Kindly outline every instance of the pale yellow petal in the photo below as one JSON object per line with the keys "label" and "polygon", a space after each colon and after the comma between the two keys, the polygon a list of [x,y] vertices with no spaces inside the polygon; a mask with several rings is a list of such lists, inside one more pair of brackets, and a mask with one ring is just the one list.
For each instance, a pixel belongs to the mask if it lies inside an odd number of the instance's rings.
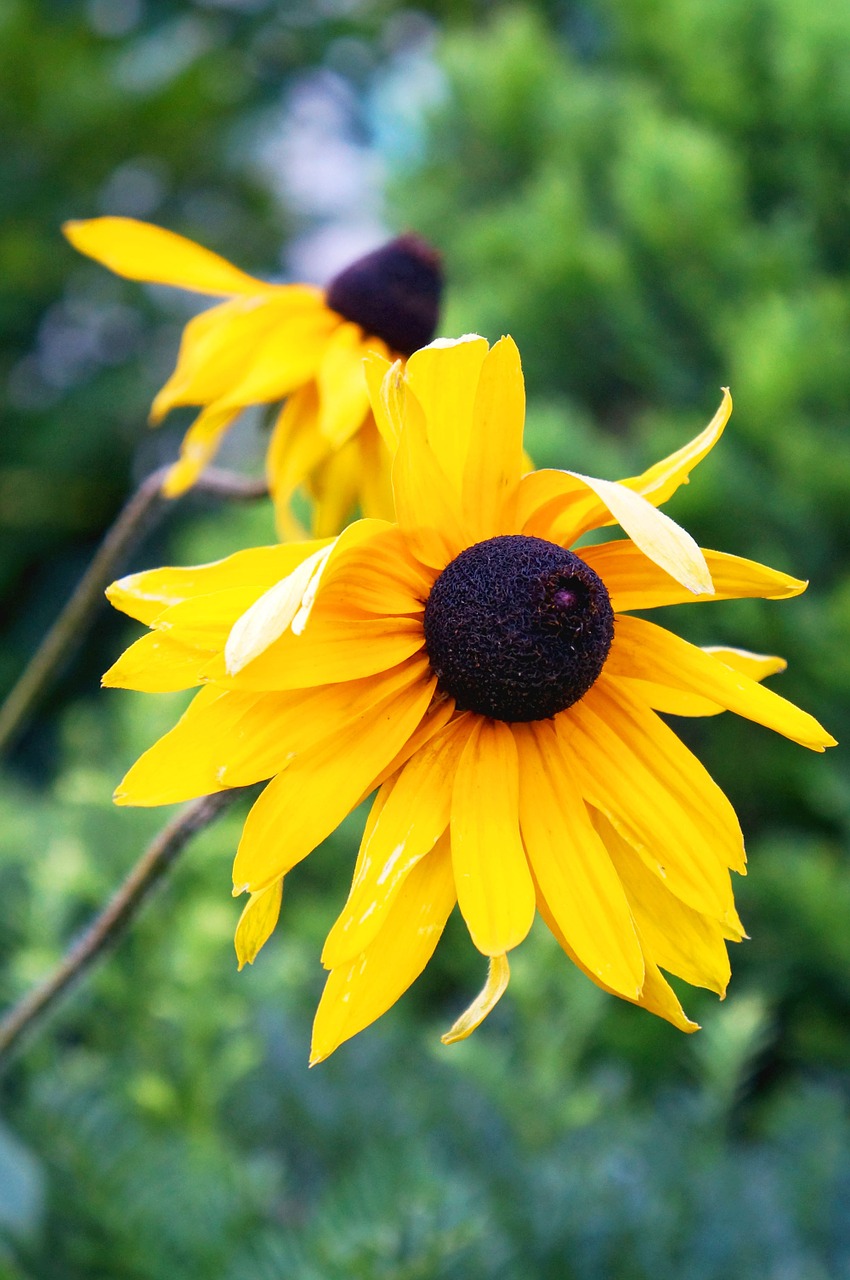
{"label": "pale yellow petal", "polygon": [[370,944],[412,868],[432,849],[449,825],[453,776],[472,727],[467,718],[451,724],[433,737],[403,768],[387,792],[379,813],[364,836],[348,900],[326,939],[321,961],[327,968],[335,968],[352,960]]}
{"label": "pale yellow petal", "polygon": [[813,717],[739,671],[735,671],[710,654],[646,620],[618,615],[614,641],[604,669],[608,675],[650,680],[685,692],[707,697],[725,708],[774,730],[810,749],[822,751],[836,742]]}
{"label": "pale yellow petal", "polygon": [[279,916],[282,899],[283,880],[280,879],[260,892],[251,895],[241,914],[235,934],[234,943],[240,972],[246,963],[253,964],[257,955],[275,929]]}
{"label": "pale yellow petal", "polygon": [[755,597],[773,599],[783,599],[798,595],[805,590],[807,583],[758,563],[735,556],[713,551],[703,551],[714,586],[714,593],[694,595],[650,559],[629,539],[620,539],[595,546],[580,548],[581,558],[598,574],[605,584],[616,612],[625,612],[687,602]]}
{"label": "pale yellow petal", "polygon": [[253,548],[237,552],[221,560],[200,566],[166,567],[129,575],[113,583],[105,593],[114,607],[145,624],[150,624],[169,607],[192,598],[247,585],[257,585],[257,597],[275,582],[287,576],[298,564],[330,541],[321,542],[315,541]]}
{"label": "pale yellow petal", "polygon": [[407,362],[405,381],[412,390],[424,413],[427,426],[427,438],[440,467],[457,493],[461,493],[472,428],[474,406],[481,369],[488,352],[488,341],[476,335],[466,335],[456,340],[441,338],[414,353]]}
{"label": "pale yellow petal", "polygon": [[117,274],[139,281],[170,285],[191,291],[222,296],[256,293],[271,287],[239,270],[218,255],[179,235],[151,224],[124,217],[103,217],[88,220],[66,222],[61,229],[74,248],[98,261]]}
{"label": "pale yellow petal", "polygon": [[453,865],[459,905],[475,946],[486,955],[501,955],[519,944],[526,936],[533,922],[535,906],[534,890],[519,830],[519,786],[517,752],[510,726],[502,722],[479,718],[471,733],[456,768],[451,807],[451,837]]}
{"label": "pale yellow petal", "polygon": [[520,821],[522,836],[535,879],[564,936],[587,969],[618,994],[636,999],[644,983],[644,962],[626,895],[606,850],[590,821],[580,790],[553,726],[548,720],[512,726],[519,751],[520,779]]}
{"label": "pale yellow petal", "polygon": [[261,890],[304,858],[337,827],[415,730],[431,701],[436,682],[419,678],[406,690],[389,698],[337,734],[298,757],[266,787],[248,815],[234,865],[234,883],[236,892]]}
{"label": "pale yellow petal", "polygon": [[505,336],[491,348],[481,365],[474,403],[468,449],[463,475],[463,508],[465,524],[472,538],[477,541],[516,531],[516,498],[523,465],[522,441],[525,415],[525,390],[519,353],[512,339]]}
{"label": "pale yellow petal", "polygon": [[499,1001],[507,989],[509,983],[510,971],[507,955],[496,955],[488,958],[488,975],[485,985],[472,1003],[441,1038],[442,1044],[449,1045],[467,1038],[486,1018]]}
{"label": "pale yellow petal", "polygon": [[329,975],[315,1018],[310,1061],[312,1066],[328,1057],[339,1045],[372,1023],[393,1005],[425,968],[433,953],[455,901],[451,861],[447,841],[443,840],[414,867],[394,901],[380,931],[366,950],[350,964],[334,969]]}

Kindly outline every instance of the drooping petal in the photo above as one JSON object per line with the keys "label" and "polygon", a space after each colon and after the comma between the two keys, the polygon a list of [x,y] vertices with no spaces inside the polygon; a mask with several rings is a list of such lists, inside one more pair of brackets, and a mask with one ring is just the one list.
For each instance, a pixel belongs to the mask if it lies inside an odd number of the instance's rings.
{"label": "drooping petal", "polygon": [[235,934],[234,943],[240,972],[246,963],[253,964],[257,955],[275,929],[279,916],[282,899],[283,882],[282,878],[260,892],[251,895],[241,914]]}
{"label": "drooping petal", "polygon": [[218,255],[179,235],[151,224],[124,217],[103,217],[87,220],[66,222],[61,229],[75,249],[100,262],[118,275],[139,281],[170,285],[191,291],[222,296],[257,293],[274,287],[243,273]]}
{"label": "drooping petal", "polygon": [[453,776],[472,727],[471,719],[466,718],[452,723],[433,737],[403,768],[388,792],[376,820],[364,837],[348,900],[326,939],[321,962],[328,968],[335,968],[352,960],[371,943],[394,899],[412,869],[434,846],[449,825]]}
{"label": "drooping petal", "polygon": [[338,449],[362,426],[369,408],[369,399],[364,367],[365,350],[362,331],[357,325],[347,322],[339,326],[328,340],[317,375],[320,408],[319,429],[324,438]]}
{"label": "drooping petal", "polygon": [[[699,1029],[697,1024],[688,1019],[675,993],[663,977],[657,967],[649,958],[645,956],[645,972],[642,990],[637,997],[620,996],[629,1002],[661,1017],[682,1031],[691,1032]],[[619,994],[584,966],[561,931],[542,893],[538,891],[538,908],[543,919],[563,950],[576,966],[601,989],[613,995]]]}
{"label": "drooping petal", "polygon": [[[406,390],[403,374],[403,362],[399,359],[393,362],[383,355],[373,350],[366,353],[364,361],[364,370],[371,406],[377,429],[391,456],[395,455],[406,418],[401,399]],[[414,400],[413,393],[409,392],[405,399]],[[421,408],[416,401],[416,409],[421,412]]]}
{"label": "drooping petal", "polygon": [[279,400],[313,379],[319,369],[329,339],[338,323],[332,313],[319,308],[311,311],[297,312],[280,325],[276,325],[258,345],[245,366],[241,376],[222,398],[222,408],[237,408]]}
{"label": "drooping petal", "polygon": [[389,698],[313,750],[305,752],[267,786],[248,815],[234,865],[234,883],[237,892],[263,888],[304,858],[339,825],[414,731],[424,715],[434,691],[436,680],[418,679],[405,690]]}
{"label": "drooping petal", "polygon": [[461,493],[472,428],[474,407],[481,368],[488,353],[488,341],[476,335],[466,335],[456,340],[438,339],[413,354],[407,362],[405,381],[413,391],[424,413],[427,426],[427,439],[441,469],[457,494]]}
{"label": "drooping petal", "polygon": [[184,328],[175,369],[153,401],[150,420],[155,425],[173,408],[186,405],[205,405],[223,399],[240,384],[262,345],[274,333],[284,332],[294,319],[323,314],[320,295],[288,285],[259,296],[242,297],[217,305],[192,318]]}
{"label": "drooping petal", "polygon": [[556,729],[571,762],[585,800],[605,815],[669,889],[694,909],[721,921],[737,921],[727,867],[744,870],[743,840],[733,808],[699,762],[651,710],[641,712],[608,683],[603,687],[601,679],[584,699],[556,718]]}
{"label": "drooping petal", "polygon": [[441,1038],[441,1042],[446,1046],[467,1038],[490,1014],[507,989],[509,983],[510,971],[507,955],[497,955],[488,958],[488,975],[485,985],[472,1003]]}
{"label": "drooping petal", "polygon": [[[688,717],[700,717],[713,716],[721,713],[727,708],[702,696],[648,681],[636,680],[630,682],[630,686],[656,711]],[[705,646],[704,649],[733,670],[740,671],[756,681],[760,681],[771,675],[784,671],[788,665],[785,660],[777,656],[755,654],[744,650]]]}
{"label": "drooping petal", "polygon": [[610,595],[612,606],[616,612],[625,612],[687,602],[747,598],[783,599],[798,595],[805,590],[807,583],[758,563],[735,556],[713,551],[703,551],[714,587],[714,593],[695,594],[678,582],[650,559],[630,539],[620,539],[595,546],[581,548],[580,556],[603,580]]}
{"label": "drooping petal", "polygon": [[328,456],[331,446],[318,430],[318,392],[314,381],[288,396],[273,428],[266,455],[266,471],[270,493],[275,504],[276,523],[281,536],[288,537],[295,523],[289,506],[295,491],[306,482],[315,470]]}
{"label": "drooping petal", "polygon": [[106,591],[107,598],[115,608],[144,623],[149,625],[169,607],[188,599],[250,584],[257,586],[257,596],[290,573],[306,558],[330,543],[331,539],[253,548],[237,552],[221,560],[200,566],[166,567],[132,574],[116,581]]}
{"label": "drooping petal", "polygon": [[240,411],[222,410],[217,404],[204,409],[192,424],[181,442],[178,461],[169,469],[162,486],[162,492],[165,497],[177,498],[192,486],[216,454],[224,435]]}
{"label": "drooping petal", "polygon": [[209,659],[206,652],[181,643],[166,634],[154,631],[143,636],[128,648],[103,676],[101,682],[104,687],[130,689],[145,692],[172,692],[187,689],[200,684],[203,670]]}
{"label": "drooping petal", "polygon": [[604,668],[609,675],[649,680],[688,693],[701,695],[734,712],[774,730],[810,749],[822,751],[836,742],[813,717],[739,671],[734,671],[712,655],[659,627],[642,619],[621,615],[617,618],[614,641]]}
{"label": "drooping petal", "polygon": [[606,850],[591,823],[581,793],[552,724],[545,720],[512,727],[519,750],[520,778],[520,821],[522,836],[535,879],[562,932],[586,967],[618,994],[636,998],[644,986],[644,962],[626,895]]}
{"label": "drooping petal", "polygon": [[472,538],[477,541],[516,531],[516,496],[523,465],[522,443],[525,413],[525,392],[519,352],[512,338],[504,337],[492,347],[482,363],[474,402],[468,450],[463,475],[463,506],[465,523]]}
{"label": "drooping petal", "polygon": [[325,1059],[342,1043],[372,1023],[394,1004],[425,968],[433,953],[455,901],[451,859],[445,838],[413,868],[393,902],[380,930],[368,948],[351,963],[334,969],[329,975],[315,1018],[310,1061],[312,1066]]}
{"label": "drooping petal", "polygon": [[[542,470],[526,476],[521,483],[519,497],[519,520],[523,532],[570,544],[586,532],[619,521],[602,496],[584,487],[583,477],[553,470]],[[722,403],[708,427],[687,445],[638,476],[623,480],[620,485],[641,495],[655,507],[662,505],[681,484],[687,483],[691,471],[719,439],[731,411],[731,399],[726,389]],[[540,532],[538,526],[549,530],[548,534]]]}
{"label": "drooping petal", "polygon": [[517,749],[509,726],[503,722],[479,718],[472,730],[456,768],[451,807],[451,834],[452,856],[459,905],[475,946],[485,955],[501,955],[518,945],[526,936],[533,922],[535,906],[534,890],[519,830],[519,787]]}
{"label": "drooping petal", "polygon": [[646,867],[630,844],[620,836],[603,814],[593,813],[594,825],[606,848],[626,893],[646,953],[660,967],[693,985],[705,987],[724,996],[731,972],[724,933],[716,921],[690,908],[674,895]]}

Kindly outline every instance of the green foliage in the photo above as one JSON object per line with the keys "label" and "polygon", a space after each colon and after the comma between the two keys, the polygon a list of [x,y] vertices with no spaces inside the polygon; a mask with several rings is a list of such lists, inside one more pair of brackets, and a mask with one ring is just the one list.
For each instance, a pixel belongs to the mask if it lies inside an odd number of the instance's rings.
{"label": "green foliage", "polygon": [[[243,813],[234,811],[199,838],[109,962],[92,975],[4,1077],[0,1156],[0,1280],[503,1280],[825,1280],[850,1274],[848,777],[839,752],[817,757],[729,716],[679,726],[735,802],[748,838],[751,872],[737,892],[751,940],[735,948],[729,999],[682,989],[683,1002],[704,1029],[692,1038],[601,993],[568,965],[544,929],[514,954],[510,992],[476,1037],[447,1051],[438,1039],[483,980],[483,965],[454,919],[429,971],[391,1014],[313,1071],[306,1070],[310,1018],[321,989],[320,944],[343,899],[362,813],[289,877],[280,928],[253,968],[236,974],[228,869]],[[444,24],[435,52],[442,88],[388,156],[390,214],[444,248],[451,287],[444,332],[514,333],[528,376],[530,449],[537,461],[614,477],[631,474],[695,434],[730,382],[737,405],[724,441],[670,508],[703,541],[813,578],[808,596],[781,604],[745,602],[672,612],[666,620],[692,638],[781,652],[791,664],[775,685],[848,737],[850,305],[846,165],[850,135],[850,11],[839,5],[805,8],[791,0],[593,0],[585,5],[426,5]],[[109,211],[159,220],[268,275],[299,216],[276,205],[249,147],[292,79],[312,65],[343,76],[361,122],[406,88],[407,64],[384,61],[405,15],[391,4],[139,3],[6,1],[0,14],[0,107],[9,175],[0,195],[0,371],[8,399],[0,477],[0,580],[16,604],[0,673],[8,682],[123,494],[127,476],[173,453],[177,435],[143,436],[146,405],[173,355],[183,306],[112,278],[62,245],[59,221]],[[27,746],[28,771],[0,781],[0,1002],[8,1005],[55,962],[163,822],[162,812],[114,810],[108,797],[122,771],[178,714],[183,699],[93,692],[97,673],[138,629],[104,620],[55,704],[56,744],[37,729]],[[268,509],[210,512],[191,498],[144,556],[198,562],[273,536]],[[133,18],[126,32],[101,29],[119,11]]]}

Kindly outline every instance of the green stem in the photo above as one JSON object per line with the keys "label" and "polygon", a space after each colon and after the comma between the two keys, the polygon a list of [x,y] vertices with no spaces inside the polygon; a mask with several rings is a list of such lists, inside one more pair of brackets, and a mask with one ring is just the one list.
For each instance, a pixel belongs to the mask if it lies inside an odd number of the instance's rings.
{"label": "green stem", "polygon": [[[109,530],[80,582],[57,619],[45,636],[0,709],[0,757],[8,751],[22,730],[32,710],[49,686],[57,672],[82,642],[93,616],[102,603],[104,590],[116,575],[116,569],[154,522],[171,504],[161,494],[161,485],[169,468],[165,467],[149,475],[126,504]],[[267,485],[225,471],[210,469],[196,483],[194,490],[233,500],[251,500],[267,495]]]}

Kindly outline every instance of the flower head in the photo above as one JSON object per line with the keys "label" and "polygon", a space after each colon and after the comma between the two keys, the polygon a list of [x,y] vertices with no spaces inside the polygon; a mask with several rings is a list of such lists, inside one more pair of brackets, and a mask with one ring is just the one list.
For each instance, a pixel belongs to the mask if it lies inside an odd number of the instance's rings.
{"label": "flower head", "polygon": [[167,230],[128,218],[105,217],[65,224],[64,233],[76,248],[130,279],[173,286],[227,299],[191,320],[185,329],[175,370],[154,400],[150,420],[155,426],[176,406],[197,405],[203,409],[183,439],[179,458],[166,477],[164,493],[176,497],[194,483],[215,454],[226,431],[246,406],[285,401],[274,427],[267,454],[267,475],[282,532],[296,528],[288,510],[293,493],[303,485],[314,500],[314,530],[321,535],[335,533],[359,505],[366,515],[392,515],[388,454],[375,427],[362,371],[365,352],[405,357],[434,338],[443,284],[439,258],[429,246],[413,235],[405,235],[362,257],[338,274],[324,290],[312,286],[271,284],[251,277],[211,252]]}
{"label": "flower head", "polygon": [[[515,344],[470,337],[417,351],[404,369],[373,356],[367,363],[375,419],[393,456],[396,521],[359,520],[335,540],[244,551],[213,565],[139,573],[114,585],[111,602],[152,627],[105,676],[107,684],[150,690],[203,686],[178,725],[135,763],[116,793],[121,803],[159,804],[271,778],[248,816],[234,866],[235,892],[251,892],[235,940],[240,961],[252,961],[276,923],[284,875],[322,841],[360,800],[376,791],[345,906],[327,938],[322,958],[330,973],[314,1025],[314,1062],[387,1010],[425,967],[456,901],[477,949],[489,959],[488,982],[445,1039],[469,1035],[508,985],[508,953],[524,940],[538,911],[568,956],[599,986],[688,1030],[694,1029],[661,970],[723,994],[730,974],[725,942],[743,938],[728,872],[746,870],[741,830],[727,798],[657,713],[703,716],[729,709],[818,751],[834,741],[814,719],[759,683],[785,665],[780,659],[729,649],[703,650],[630,613],[663,605],[744,597],[785,598],[803,591],[805,583],[737,556],[702,549],[659,509],[719,439],[731,409],[728,392],[712,422],[695,440],[641,475],[616,483],[554,469],[523,474],[524,383]],[[570,551],[579,536],[615,523],[626,536]]]}

